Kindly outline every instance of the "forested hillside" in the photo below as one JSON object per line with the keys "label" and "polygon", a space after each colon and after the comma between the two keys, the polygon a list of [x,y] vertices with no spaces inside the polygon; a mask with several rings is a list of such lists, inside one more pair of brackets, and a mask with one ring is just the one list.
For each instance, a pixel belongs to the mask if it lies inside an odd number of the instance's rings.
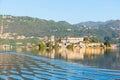
{"label": "forested hillside", "polygon": [[[51,35],[62,36],[66,36],[67,34],[67,30],[71,29],[72,27],[73,26],[68,23],[64,21],[56,22],[52,20],[49,20],[49,21],[41,19],[28,17],[26,16],[27,17],[22,17],[8,16],[4,16],[4,24],[3,22],[4,26],[4,32],[18,33],[19,35],[32,36],[47,36]],[[2,15],[0,19],[1,21],[2,19]]]}
{"label": "forested hillside", "polygon": [[2,25],[2,19],[3,21],[4,33],[9,33],[7,32],[13,33],[17,33],[18,35],[33,36],[48,36],[55,35],[55,37],[63,37],[70,36],[74,37],[73,36],[77,37],[84,36],[92,36],[97,38],[98,40],[103,41],[104,37],[107,36],[114,40],[119,39],[120,35],[120,20],[112,20],[104,22],[86,22],[73,25],[65,21],[62,21],[56,22],[52,20],[47,20],[36,18],[29,17],[25,16],[13,16],[9,15],[3,16],[1,14],[0,19],[0,25]]}

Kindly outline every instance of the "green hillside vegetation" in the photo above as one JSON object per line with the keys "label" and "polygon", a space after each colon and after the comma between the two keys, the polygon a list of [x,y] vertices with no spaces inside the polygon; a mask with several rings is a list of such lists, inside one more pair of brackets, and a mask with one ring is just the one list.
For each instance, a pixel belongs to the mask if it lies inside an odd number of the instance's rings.
{"label": "green hillside vegetation", "polygon": [[[109,36],[110,37],[112,42],[117,42],[116,38],[120,37],[120,22],[119,20],[113,21],[108,21],[101,23],[103,22],[93,24],[95,23],[92,22],[90,23],[89,21],[89,25],[91,24],[93,26],[89,26],[85,24],[85,23],[73,25],[65,21],[62,21],[56,22],[52,20],[47,20],[36,18],[34,18],[26,16],[15,16],[7,15],[3,17],[5,18],[2,18],[2,14],[0,17],[0,26],[3,19],[4,28],[4,33],[9,33],[7,32],[13,33],[17,33],[17,35],[33,36],[37,37],[40,36],[38,37],[49,36],[54,35],[54,36],[59,38],[62,37],[72,36],[77,37],[87,36],[91,36],[96,38],[96,40],[100,41],[104,41],[104,38],[105,36]],[[85,25],[87,26],[82,26]]]}

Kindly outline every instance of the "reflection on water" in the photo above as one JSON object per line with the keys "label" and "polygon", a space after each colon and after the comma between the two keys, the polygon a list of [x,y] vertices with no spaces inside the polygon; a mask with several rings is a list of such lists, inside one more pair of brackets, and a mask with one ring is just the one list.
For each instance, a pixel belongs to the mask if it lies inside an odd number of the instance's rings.
{"label": "reflection on water", "polygon": [[90,67],[77,64],[63,61],[50,59],[38,56],[33,56],[33,55],[11,52],[6,52],[4,53],[0,53],[0,80],[119,80],[120,78],[120,71],[116,70],[100,69],[96,68],[92,68]]}
{"label": "reflection on water", "polygon": [[[93,66],[101,68],[114,69],[119,69],[120,71],[120,52],[119,48],[114,49],[110,49],[96,48],[81,48],[79,49],[77,48],[72,51],[70,50],[65,49],[67,48],[54,49],[56,50],[52,49],[54,50],[50,49],[46,50],[43,49],[39,51],[39,50],[33,48],[29,48],[24,46],[19,46],[17,47],[13,47],[9,50],[7,51],[12,51],[20,53],[27,53],[29,54],[41,56],[54,59],[59,59],[69,61],[69,62],[73,62],[89,66]],[[1,48],[0,50],[2,50]]]}

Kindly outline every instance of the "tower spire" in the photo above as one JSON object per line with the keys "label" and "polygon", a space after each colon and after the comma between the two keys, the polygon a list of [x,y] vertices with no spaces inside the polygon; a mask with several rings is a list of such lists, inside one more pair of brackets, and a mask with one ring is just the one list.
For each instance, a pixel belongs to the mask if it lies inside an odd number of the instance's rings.
{"label": "tower spire", "polygon": [[2,35],[3,33],[3,19],[2,17],[2,22],[0,34]]}
{"label": "tower spire", "polygon": [[1,21],[0,32],[0,37],[2,37],[3,33],[3,23],[4,15],[2,15]]}
{"label": "tower spire", "polygon": [[0,35],[4,34],[3,33],[3,23],[4,15],[2,15],[2,19],[1,22],[2,20],[0,30]]}

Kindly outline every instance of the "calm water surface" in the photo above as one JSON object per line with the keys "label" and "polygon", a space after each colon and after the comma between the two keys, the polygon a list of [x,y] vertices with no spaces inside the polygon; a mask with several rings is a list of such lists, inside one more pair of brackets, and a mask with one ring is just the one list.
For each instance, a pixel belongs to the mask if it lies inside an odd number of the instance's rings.
{"label": "calm water surface", "polygon": [[89,66],[101,68],[108,69],[116,70],[120,70],[120,48],[118,47],[119,48],[110,49],[104,50],[106,49],[98,48],[91,48],[83,49],[85,48],[80,49],[76,49],[72,51],[70,50],[65,49],[53,50],[44,51],[46,50],[40,50],[40,51],[28,48],[24,49],[26,48],[20,48],[16,49],[15,53],[16,52],[21,53],[26,53],[34,55],[41,56],[52,59],[63,60],[69,62],[73,62],[75,63],[84,65]]}
{"label": "calm water surface", "polygon": [[40,51],[29,49],[22,48],[18,48],[17,47],[16,52],[10,51],[9,53],[8,51],[0,53],[0,80],[120,80],[120,56],[119,49],[113,50],[109,50],[105,51],[101,49],[95,50],[97,49],[90,50],[92,49],[84,50],[73,50],[75,51],[62,50],[56,51],[52,50],[47,52],[48,51]]}

